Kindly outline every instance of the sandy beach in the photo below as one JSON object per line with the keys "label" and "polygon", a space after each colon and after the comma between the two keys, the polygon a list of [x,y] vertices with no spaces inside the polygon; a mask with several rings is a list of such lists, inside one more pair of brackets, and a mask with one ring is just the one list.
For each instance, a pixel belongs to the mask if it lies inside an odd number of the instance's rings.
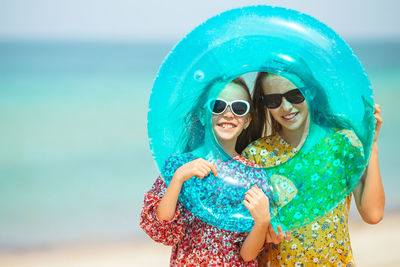
{"label": "sandy beach", "polygon": [[[104,267],[108,266],[117,267],[140,266],[168,266],[170,253],[170,248],[156,243],[149,239],[141,241],[109,244],[97,244],[75,245],[36,250],[7,252],[0,254],[0,266],[25,267],[52,267],[56,266],[65,267]],[[357,266],[400,266],[400,215],[395,215],[386,215],[383,221],[377,225],[369,225],[364,223],[360,220],[350,220],[350,228],[351,242]]]}

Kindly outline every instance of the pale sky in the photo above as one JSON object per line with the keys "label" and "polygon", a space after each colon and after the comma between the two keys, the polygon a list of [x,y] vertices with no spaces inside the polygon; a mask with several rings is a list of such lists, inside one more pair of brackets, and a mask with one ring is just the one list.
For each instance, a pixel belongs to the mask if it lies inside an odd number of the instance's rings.
{"label": "pale sky", "polygon": [[223,11],[237,7],[254,4],[267,4],[295,9],[308,14],[324,22],[346,39],[369,39],[400,40],[400,21],[398,13],[400,9],[400,1],[396,0],[275,0],[268,1],[228,0],[130,0],[0,0],[0,38],[35,39],[63,39],[133,41],[175,41],[179,39],[203,21]]}

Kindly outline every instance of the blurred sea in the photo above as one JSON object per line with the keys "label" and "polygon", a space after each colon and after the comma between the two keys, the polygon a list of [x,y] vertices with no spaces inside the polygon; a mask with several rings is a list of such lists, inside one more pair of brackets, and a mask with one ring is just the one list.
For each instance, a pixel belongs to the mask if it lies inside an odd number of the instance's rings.
{"label": "blurred sea", "polygon": [[[153,81],[160,65],[174,44],[159,44],[39,42],[13,42],[1,41],[0,46],[0,228],[0,251],[22,248],[39,247],[70,243],[138,239],[144,236],[138,225],[144,193],[150,188],[157,175],[148,145],[146,128],[147,107]],[[376,102],[382,105],[383,125],[379,139],[380,163],[387,201],[386,212],[398,212],[400,208],[400,180],[396,166],[400,166],[398,135],[400,131],[400,118],[397,114],[396,102],[400,100],[400,42],[355,42],[350,44],[364,65],[374,88]]]}

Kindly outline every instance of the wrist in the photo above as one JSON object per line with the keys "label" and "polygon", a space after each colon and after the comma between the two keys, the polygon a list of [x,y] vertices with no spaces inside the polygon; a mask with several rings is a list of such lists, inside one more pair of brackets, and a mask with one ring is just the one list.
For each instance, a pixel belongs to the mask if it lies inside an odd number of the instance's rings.
{"label": "wrist", "polygon": [[266,218],[265,218],[261,220],[257,220],[257,222],[255,219],[254,226],[254,227],[261,228],[267,228],[270,222],[270,218],[268,217]]}
{"label": "wrist", "polygon": [[172,182],[180,184],[183,184],[185,180],[184,179],[182,175],[178,172],[176,172],[173,177],[171,181]]}

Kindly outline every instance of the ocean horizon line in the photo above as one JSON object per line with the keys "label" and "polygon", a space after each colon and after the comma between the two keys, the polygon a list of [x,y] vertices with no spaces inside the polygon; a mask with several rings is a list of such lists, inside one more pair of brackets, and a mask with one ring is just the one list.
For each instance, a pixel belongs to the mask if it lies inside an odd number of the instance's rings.
{"label": "ocean horizon line", "polygon": [[[151,38],[147,39],[137,38],[139,39],[131,38],[67,38],[58,38],[36,37],[14,37],[0,36],[0,43],[45,43],[56,44],[60,43],[81,44],[137,44],[141,45],[146,44],[164,44],[169,45],[174,44],[180,41],[185,35],[180,36],[182,37],[167,39],[159,39]],[[387,43],[394,44],[400,44],[400,37],[394,37],[392,38],[344,38],[344,40],[350,44],[355,43],[361,43],[374,45]]]}

